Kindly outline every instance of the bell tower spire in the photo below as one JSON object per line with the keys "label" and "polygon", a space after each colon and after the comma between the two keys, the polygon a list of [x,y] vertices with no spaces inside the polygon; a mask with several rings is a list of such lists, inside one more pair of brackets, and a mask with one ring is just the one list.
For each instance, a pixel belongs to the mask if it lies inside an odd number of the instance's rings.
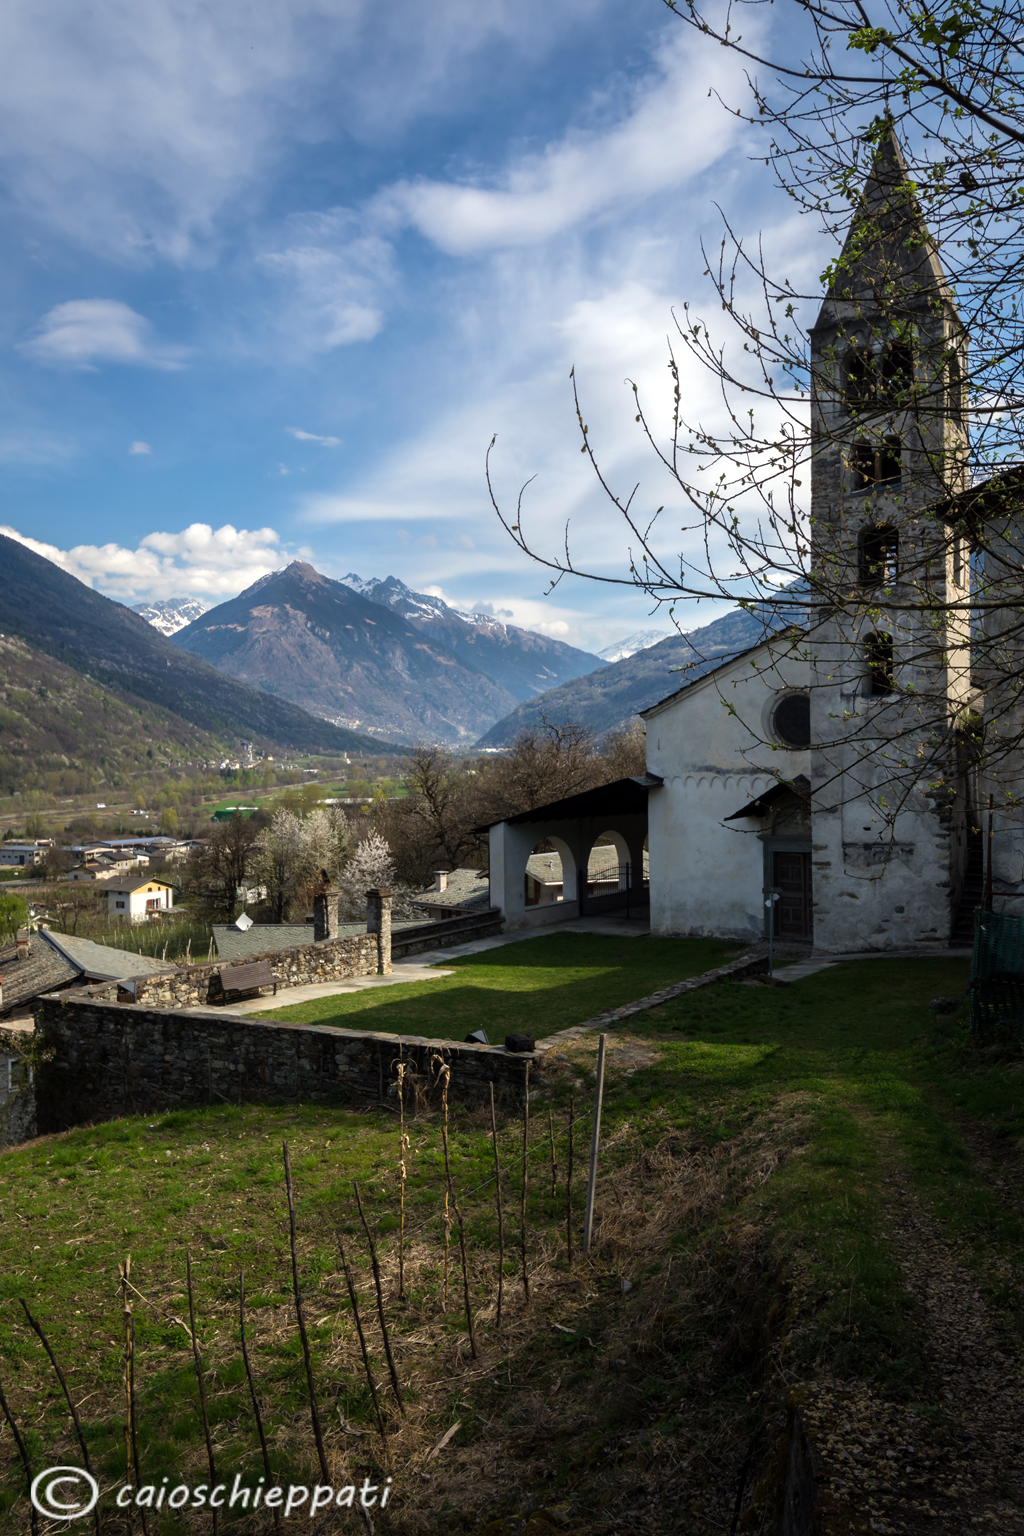
{"label": "bell tower spire", "polygon": [[811,555],[818,610],[810,635],[813,664],[816,940],[826,948],[842,947],[841,934],[862,915],[866,928],[854,948],[918,947],[948,940],[961,879],[967,817],[956,752],[956,724],[970,689],[968,608],[960,619],[947,605],[969,586],[967,552],[935,514],[962,486],[964,474],[962,399],[967,339],[895,135],[889,125],[880,138],[810,339],[812,436]]}

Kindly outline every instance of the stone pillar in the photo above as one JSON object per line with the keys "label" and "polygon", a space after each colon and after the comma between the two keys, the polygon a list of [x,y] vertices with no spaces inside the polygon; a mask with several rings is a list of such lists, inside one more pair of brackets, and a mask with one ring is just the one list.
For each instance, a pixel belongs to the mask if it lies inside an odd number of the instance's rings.
{"label": "stone pillar", "polygon": [[319,942],[336,939],[338,935],[338,905],[339,893],[334,887],[327,887],[314,897],[314,942]]}
{"label": "stone pillar", "polygon": [[372,889],[366,892],[367,902],[367,933],[375,934],[377,938],[378,974],[388,974],[392,973],[391,950],[391,917],[392,893],[382,889]]}

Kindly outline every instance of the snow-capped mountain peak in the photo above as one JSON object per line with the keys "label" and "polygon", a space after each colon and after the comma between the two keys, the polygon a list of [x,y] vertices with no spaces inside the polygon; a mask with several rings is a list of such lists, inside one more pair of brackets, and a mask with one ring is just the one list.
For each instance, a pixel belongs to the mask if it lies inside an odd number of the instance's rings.
{"label": "snow-capped mountain peak", "polygon": [[677,633],[676,631],[659,631],[649,630],[634,633],[608,646],[597,653],[604,661],[610,664],[625,659],[662,641]]}
{"label": "snow-capped mountain peak", "polygon": [[168,599],[134,604],[131,608],[164,635],[170,637],[197,619],[209,609],[210,605],[198,599],[186,597],[176,597]]}

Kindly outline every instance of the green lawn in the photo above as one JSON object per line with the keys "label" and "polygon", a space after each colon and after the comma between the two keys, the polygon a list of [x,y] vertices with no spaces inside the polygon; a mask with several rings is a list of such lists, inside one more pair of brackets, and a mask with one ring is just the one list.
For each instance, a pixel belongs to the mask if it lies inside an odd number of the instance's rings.
{"label": "green lawn", "polygon": [[522,1032],[541,1038],[715,967],[741,952],[734,943],[698,939],[620,938],[579,932],[543,935],[440,964],[440,969],[452,969],[456,974],[433,981],[412,983],[316,1000],[259,1014],[263,1018],[461,1041],[471,1031],[485,1028],[491,1043],[501,1043],[507,1033]]}
{"label": "green lawn", "polygon": [[[378,1243],[409,1420],[388,1410],[397,1463],[394,1532],[479,1532],[492,1513],[519,1514],[539,1503],[567,1512],[566,1536],[599,1530],[593,1520],[628,1520],[641,1470],[682,1465],[673,1495],[715,1515],[670,1527],[689,1536],[729,1527],[739,1467],[759,1425],[784,1421],[785,1389],[831,1376],[912,1406],[924,1433],[959,1410],[943,1398],[918,1299],[907,1286],[888,1214],[893,1186],[905,1186],[946,1235],[1007,1339],[1021,1331],[1024,1245],[1017,1188],[971,1154],[970,1132],[1019,1159],[1024,1101],[1020,1054],[974,1051],[959,1019],[933,1015],[929,999],[964,991],[967,962],[933,959],[849,963],[777,989],[722,983],[610,1030],[597,1245],[590,1259],[567,1270],[564,1245],[567,1107],[576,1097],[575,1231],[579,1242],[595,1038],[583,1037],[532,1109],[529,1263],[548,1279],[501,1333],[493,1325],[496,1228],[487,1115],[453,1104],[450,1160],[466,1227],[482,1361],[469,1361],[454,1229],[451,1300],[442,1311],[443,1154],[437,1114],[408,1121],[406,1213],[413,1236],[404,1305],[396,1300],[399,1123],[393,1112],[340,1105],[214,1105],[87,1128],[0,1157],[0,1381],[38,1466],[79,1461],[49,1365],[13,1299],[23,1295],[46,1325],[81,1409],[95,1461],[112,1482],[123,1464],[118,1263],[132,1253],[141,1457],[149,1476],[202,1475],[205,1453],[187,1336],[183,1249],[190,1246],[219,1476],[261,1471],[238,1349],[237,1278],[246,1268],[254,1357],[274,1469],[315,1476],[292,1305],[279,1143],[288,1137],[297,1191],[300,1269],[330,1453],[370,1469],[378,1452],[335,1241],[340,1230],[354,1266],[378,1382],[386,1381],[366,1252],[349,1181],[358,1177]],[[542,1003],[553,1028],[655,987],[713,963],[726,947],[549,935],[457,962],[458,976],[353,1002],[356,1013],[419,1030],[433,1008],[460,1034],[485,1007],[491,1029],[534,1026]],[[499,1108],[508,1296],[518,1297],[521,1121]],[[0,1507],[10,1530],[28,1530],[23,1480],[7,1433],[0,1435]],[[456,1422],[461,1425],[434,1484],[419,1481],[426,1451]],[[557,1192],[550,1185],[548,1109],[557,1143]],[[770,1436],[756,1455],[781,1457]],[[758,1507],[743,1530],[763,1527]]]}

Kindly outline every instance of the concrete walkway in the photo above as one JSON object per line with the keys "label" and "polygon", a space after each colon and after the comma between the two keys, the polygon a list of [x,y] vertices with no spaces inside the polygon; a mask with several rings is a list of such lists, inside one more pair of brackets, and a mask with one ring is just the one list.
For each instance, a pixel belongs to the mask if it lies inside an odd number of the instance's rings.
{"label": "concrete walkway", "polygon": [[377,975],[351,978],[344,981],[304,985],[279,991],[277,996],[267,996],[222,1007],[217,1011],[247,1016],[260,1012],[279,1009],[322,998],[349,994],[406,983],[433,980],[451,975],[453,971],[424,965],[419,959],[414,963],[410,961],[397,964],[390,975]]}

